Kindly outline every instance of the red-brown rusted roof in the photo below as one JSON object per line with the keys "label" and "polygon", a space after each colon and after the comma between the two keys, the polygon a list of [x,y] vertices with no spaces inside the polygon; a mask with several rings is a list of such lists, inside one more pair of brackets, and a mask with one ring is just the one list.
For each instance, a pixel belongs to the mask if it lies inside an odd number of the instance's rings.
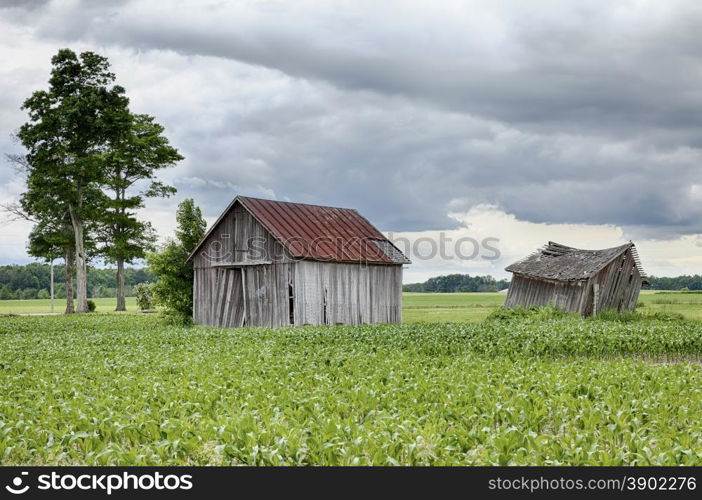
{"label": "red-brown rusted roof", "polygon": [[[408,259],[379,231],[366,219],[353,209],[285,202],[238,196],[213,225],[213,229],[238,201],[247,210],[283,245],[294,258],[346,262],[362,262],[392,264],[410,263]],[[198,250],[201,244],[191,254],[190,259]]]}

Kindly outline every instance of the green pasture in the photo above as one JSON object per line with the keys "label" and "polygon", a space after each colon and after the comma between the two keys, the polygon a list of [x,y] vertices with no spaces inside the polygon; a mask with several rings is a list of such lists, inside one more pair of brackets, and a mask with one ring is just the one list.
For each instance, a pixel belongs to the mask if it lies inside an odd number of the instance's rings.
{"label": "green pasture", "polygon": [[[494,310],[502,306],[507,294],[501,293],[403,293],[403,321],[407,323],[460,322],[479,322],[483,320]],[[690,319],[702,319],[702,293],[659,291],[643,290],[640,296],[638,311],[645,314],[658,312],[673,313],[679,313]]]}
{"label": "green pasture", "polygon": [[[51,310],[51,303],[50,299],[33,299],[31,300],[4,300],[0,301],[0,314],[38,314],[49,313]],[[116,304],[116,298],[96,298],[92,299],[96,304],[96,312],[109,312],[114,311]],[[62,314],[65,309],[65,299],[55,299],[54,304],[54,311]],[[127,297],[126,301],[127,311],[137,311],[135,297]]]}

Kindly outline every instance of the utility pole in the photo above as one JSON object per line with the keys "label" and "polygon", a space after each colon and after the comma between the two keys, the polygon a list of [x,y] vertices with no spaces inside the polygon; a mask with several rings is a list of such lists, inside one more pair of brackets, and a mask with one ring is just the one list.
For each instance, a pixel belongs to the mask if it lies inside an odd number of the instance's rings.
{"label": "utility pole", "polygon": [[51,300],[50,304],[50,309],[51,313],[54,313],[54,263],[53,258],[50,263],[50,296]]}

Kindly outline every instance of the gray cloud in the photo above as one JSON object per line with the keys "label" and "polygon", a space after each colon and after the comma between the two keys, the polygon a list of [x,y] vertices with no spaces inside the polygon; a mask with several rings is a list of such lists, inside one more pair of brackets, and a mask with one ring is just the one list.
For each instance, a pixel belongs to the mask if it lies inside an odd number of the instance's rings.
{"label": "gray cloud", "polygon": [[[523,219],[542,222],[606,223],[623,225],[631,235],[702,233],[702,190],[690,188],[701,183],[702,69],[698,28],[702,12],[696,1],[637,7],[634,3],[589,2],[476,4],[464,9],[424,9],[407,2],[390,6],[375,3],[322,7],[317,3],[176,3],[120,2],[46,3],[30,17],[18,14],[9,20],[32,29],[32,41],[56,46],[73,45],[107,52],[138,110],[155,114],[187,157],[185,164],[165,174],[185,195],[194,196],[209,215],[216,215],[236,192],[358,207],[385,230],[414,230],[449,227],[456,223],[445,214],[451,209],[467,209],[480,203],[495,204]],[[34,63],[48,71],[48,60]]]}

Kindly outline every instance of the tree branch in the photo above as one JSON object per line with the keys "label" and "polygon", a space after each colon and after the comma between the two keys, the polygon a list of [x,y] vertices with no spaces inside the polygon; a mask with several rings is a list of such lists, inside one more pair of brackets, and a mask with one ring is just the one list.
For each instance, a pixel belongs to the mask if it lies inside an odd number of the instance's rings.
{"label": "tree branch", "polygon": [[19,202],[15,201],[11,202],[5,203],[0,204],[0,212],[5,214],[4,220],[5,224],[20,221],[27,221],[37,223],[38,221],[25,212],[22,208]]}

